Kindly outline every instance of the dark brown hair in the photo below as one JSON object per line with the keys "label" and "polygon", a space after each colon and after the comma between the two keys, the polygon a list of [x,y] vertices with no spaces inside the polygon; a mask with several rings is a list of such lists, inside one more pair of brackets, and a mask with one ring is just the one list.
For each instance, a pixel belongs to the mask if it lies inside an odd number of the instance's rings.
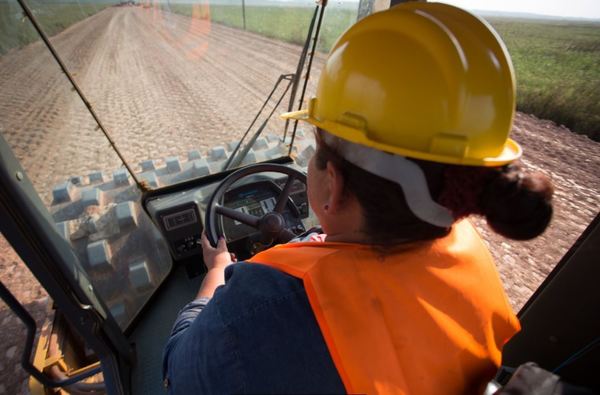
{"label": "dark brown hair", "polygon": [[[496,232],[511,239],[524,240],[534,238],[543,232],[549,223],[552,216],[552,207],[551,203],[553,188],[548,178],[540,173],[525,174],[519,165],[512,165],[492,168],[450,165],[412,159],[424,171],[432,198],[440,204],[449,209],[457,220],[472,214],[477,214],[485,217],[490,227]],[[315,164],[317,168],[324,169],[330,161],[344,176],[344,192],[354,194],[364,211],[364,232],[370,235],[370,242],[374,244],[393,244],[403,241],[431,240],[444,236],[450,231],[425,222],[416,217],[407,206],[401,187],[395,183],[374,175],[354,165],[346,160],[332,147],[325,144],[317,131],[317,150],[315,154]]]}

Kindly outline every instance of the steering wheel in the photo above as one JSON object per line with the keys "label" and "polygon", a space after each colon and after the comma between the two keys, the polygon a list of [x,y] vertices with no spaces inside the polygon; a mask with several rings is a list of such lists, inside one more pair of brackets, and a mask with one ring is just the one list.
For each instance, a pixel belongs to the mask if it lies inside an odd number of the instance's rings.
{"label": "steering wheel", "polygon": [[[213,193],[206,208],[205,219],[205,231],[208,239],[212,245],[216,246],[219,236],[223,233],[217,221],[217,215],[222,215],[257,229],[260,231],[262,244],[270,244],[274,242],[285,243],[297,236],[287,228],[283,213],[289,198],[291,188],[295,180],[299,180],[306,185],[307,181],[306,175],[300,171],[286,166],[275,164],[256,164],[247,166],[232,173],[223,180]],[[274,210],[259,217],[226,207],[222,205],[224,195],[234,183],[245,177],[261,172],[272,172],[286,174],[288,177],[285,184],[278,197]]]}

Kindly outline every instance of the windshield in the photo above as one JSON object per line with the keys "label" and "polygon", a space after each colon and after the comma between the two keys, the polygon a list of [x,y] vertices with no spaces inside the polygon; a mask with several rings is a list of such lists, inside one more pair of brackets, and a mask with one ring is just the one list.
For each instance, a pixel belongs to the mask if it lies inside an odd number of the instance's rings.
{"label": "windshield", "polygon": [[[282,139],[289,136],[294,128],[279,119],[279,113],[299,107],[299,100],[310,96],[317,78],[312,78],[304,93],[304,81],[308,60],[301,58],[309,33],[315,34],[316,26],[310,32],[311,21],[316,11],[314,1],[304,0],[289,2],[253,0],[238,2],[224,0],[215,2],[201,1],[171,2],[167,1],[123,2],[119,3],[83,1],[63,2],[26,2],[89,102],[123,158],[150,188],[161,187],[243,164],[258,162],[289,154],[289,148]],[[343,2],[328,9],[321,39],[318,46],[317,59],[329,49],[338,35],[356,20],[357,2]],[[2,52],[16,51],[39,39],[33,29],[27,27],[24,37],[12,37],[3,44]],[[4,15],[7,28],[14,30],[23,20],[23,14],[17,6]],[[243,135],[253,146],[240,151],[237,160],[230,158]],[[35,95],[29,105],[36,108],[45,100],[44,95]],[[23,65],[31,61],[23,53],[15,59]],[[79,127],[73,115],[69,126]],[[99,167],[109,171],[108,163],[99,163]],[[37,71],[43,74],[48,70],[45,64]],[[262,133],[258,139],[251,139],[258,132]],[[323,62],[316,61],[317,70]]]}
{"label": "windshield", "polygon": [[[312,1],[277,2],[267,1],[128,2],[78,1],[25,1],[41,31],[46,35],[63,64],[62,69],[17,0],[0,0],[0,131],[23,166],[53,218],[57,230],[71,246],[98,293],[122,328],[126,328],[169,272],[172,264],[166,243],[140,204],[143,189],[154,189],[219,172],[229,168],[287,156],[296,125],[279,120],[279,113],[300,107],[313,93],[319,73],[308,73],[320,8]],[[358,2],[333,4],[323,17],[327,23],[312,62],[313,69],[321,68],[325,54],[339,33],[356,21]],[[305,133],[297,126],[299,139]],[[245,144],[235,150],[245,135]]]}

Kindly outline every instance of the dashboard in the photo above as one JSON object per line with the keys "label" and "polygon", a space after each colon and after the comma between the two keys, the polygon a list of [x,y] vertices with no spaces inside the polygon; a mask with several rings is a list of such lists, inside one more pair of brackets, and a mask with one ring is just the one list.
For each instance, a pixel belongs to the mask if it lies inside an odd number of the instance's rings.
{"label": "dashboard", "polygon": [[[286,178],[274,181],[261,181],[235,188],[226,193],[223,204],[227,207],[258,217],[261,217],[274,209]],[[294,232],[299,234],[305,231],[302,221],[302,213],[307,216],[307,210],[308,206],[305,195],[306,190],[303,183],[297,181],[293,184],[288,203],[284,210],[283,215],[288,228]],[[256,229],[227,217],[221,216],[220,219],[222,229],[228,242],[234,242],[257,233]]]}
{"label": "dashboard", "polygon": [[[209,199],[220,182],[212,183],[158,196],[147,200],[146,207],[153,220],[159,227],[168,242],[171,254],[176,262],[202,253],[200,239],[204,226],[204,215]],[[246,177],[235,184],[225,194],[222,204],[226,207],[259,217],[273,210],[280,194],[288,178],[278,173],[261,173]],[[229,251],[235,253],[239,260],[248,258],[267,246],[261,243],[260,234],[257,229],[227,217],[219,215],[217,220],[220,230],[227,240]],[[300,235],[317,224],[316,218],[309,207],[305,184],[296,179],[292,185],[289,198],[282,214],[286,223],[286,227],[294,233]]]}

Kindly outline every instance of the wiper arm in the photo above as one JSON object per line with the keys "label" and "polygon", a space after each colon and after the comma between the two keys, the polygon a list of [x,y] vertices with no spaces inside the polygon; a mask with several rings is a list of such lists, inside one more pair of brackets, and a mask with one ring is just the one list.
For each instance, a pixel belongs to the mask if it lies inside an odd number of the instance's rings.
{"label": "wiper arm", "polygon": [[[311,30],[314,26],[314,17],[316,17],[316,13],[319,12],[319,15],[311,51],[309,58],[306,75],[304,79],[304,82],[299,102],[298,110],[300,110],[303,103],[310,75],[312,69],[312,65],[320,34],[322,22],[324,15],[325,9],[327,5],[327,0],[319,0],[320,7],[320,11],[318,6],[315,10],[315,14],[313,18],[313,23],[311,23]],[[297,129],[298,124],[299,120],[295,120],[289,146],[289,155],[291,155],[293,147]],[[287,133],[287,123],[286,125],[286,135]],[[308,45],[308,36],[307,41],[306,45]]]}
{"label": "wiper arm", "polygon": [[151,189],[147,183],[140,181],[118,148],[115,142],[102,122],[93,107],[84,94],[54,47],[36,19],[33,13],[24,0],[17,0],[26,17],[27,17],[36,31],[64,74],[94,120],[98,128],[104,135],[126,169],[129,173],[139,189],[143,192],[145,192]]}
{"label": "wiper arm", "polygon": [[[238,167],[246,156],[260,135],[286,95],[294,80],[295,74],[281,74],[279,77],[270,93],[248,128],[240,140],[222,169],[222,171],[232,168]],[[246,145],[242,151],[238,153],[245,139],[259,117],[282,81],[285,80],[289,81],[284,91],[267,117]]]}
{"label": "wiper arm", "polygon": [[[295,75],[294,83],[293,84],[287,111],[289,112],[293,111],[293,109],[297,92],[300,81],[300,77],[304,68],[308,53],[311,41],[313,37],[314,28],[318,13],[322,6],[317,5],[313,14],[311,21],[303,47],[302,51],[300,55]],[[283,139],[285,141],[290,120],[286,118]],[[304,80],[308,80],[310,74],[309,69]],[[303,95],[299,102],[299,107],[301,107],[303,99]],[[314,42],[318,42],[318,33],[314,40]],[[310,55],[314,55],[314,52]]]}

